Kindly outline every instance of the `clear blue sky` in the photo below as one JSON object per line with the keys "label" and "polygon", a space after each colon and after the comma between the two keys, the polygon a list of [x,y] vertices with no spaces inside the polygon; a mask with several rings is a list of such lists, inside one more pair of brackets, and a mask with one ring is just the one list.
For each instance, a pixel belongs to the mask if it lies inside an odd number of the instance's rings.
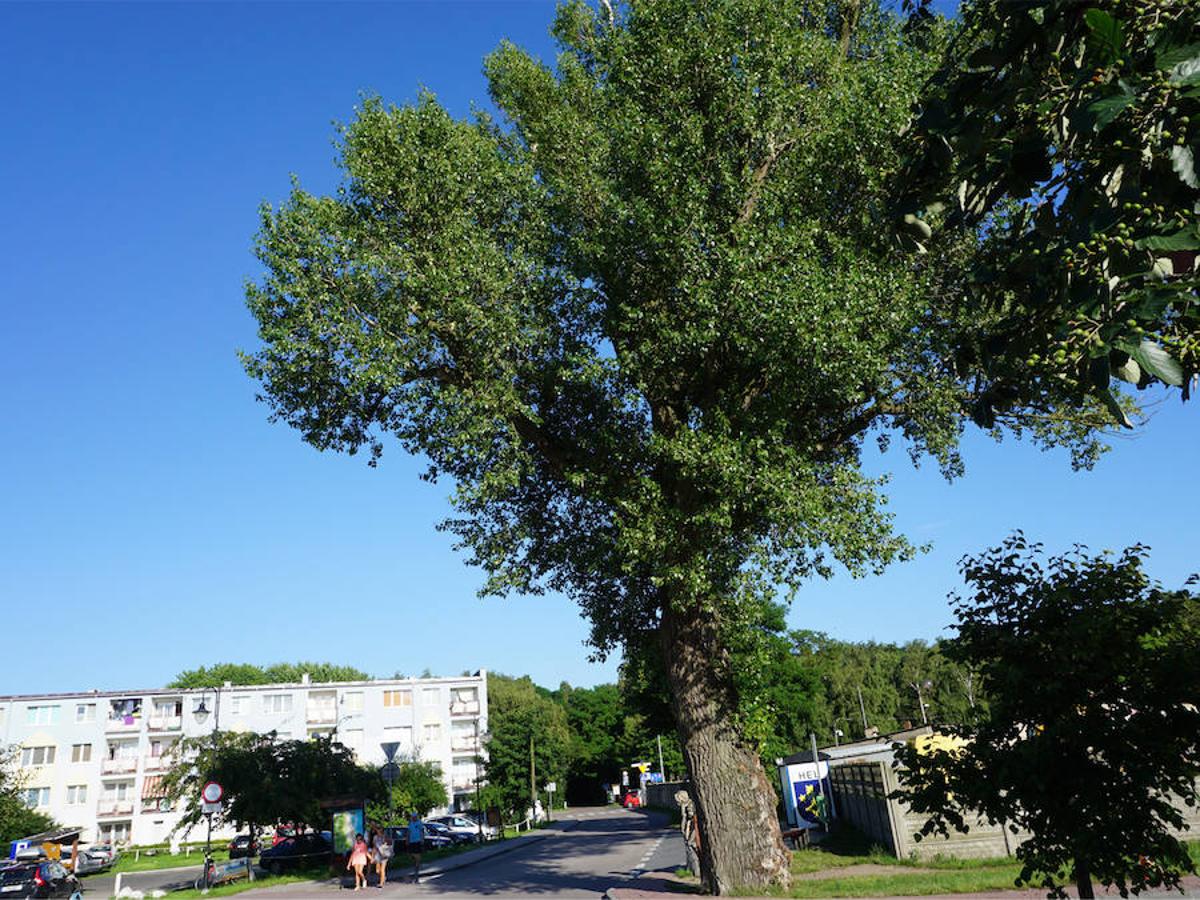
{"label": "clear blue sky", "polygon": [[[334,182],[331,120],[349,118],[360,90],[403,103],[425,84],[458,114],[486,98],[479,61],[504,36],[546,55],[550,3],[0,5],[0,81],[5,119],[0,207],[0,296],[3,302],[0,579],[5,641],[0,656],[0,692],[158,686],[182,669],[221,660],[267,662],[308,658],[351,663],[379,675],[486,668],[585,685],[614,678],[616,666],[586,663],[585,629],[573,605],[559,597],[476,600],[478,573],[466,567],[434,525],[445,514],[445,488],[417,481],[418,463],[394,449],[374,471],[358,459],[316,453],[283,426],[271,426],[234,354],[256,341],[240,286],[257,272],[250,250],[259,201],[282,198],[292,171],[312,190],[328,190]],[[1200,407],[1166,403],[1145,435],[1120,445],[1094,473],[1072,474],[1063,455],[969,439],[967,478],[947,487],[932,468],[914,472],[897,451],[879,464],[896,468],[893,509],[915,541],[934,541],[933,552],[880,578],[813,583],[792,610],[791,622],[849,639],[934,638],[949,620],[945,594],[958,583],[955,561],[1021,527],[1059,549],[1079,540],[1098,548],[1141,540],[1154,546],[1153,572],[1173,586],[1198,567],[1196,453]]]}

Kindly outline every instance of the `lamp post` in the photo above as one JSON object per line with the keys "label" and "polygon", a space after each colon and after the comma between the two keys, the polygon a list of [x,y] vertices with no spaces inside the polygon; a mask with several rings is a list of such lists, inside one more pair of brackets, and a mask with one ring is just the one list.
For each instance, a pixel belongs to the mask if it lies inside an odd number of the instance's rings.
{"label": "lamp post", "polygon": [[480,783],[480,757],[481,749],[480,742],[479,719],[475,717],[474,724],[474,744],[473,742],[475,777],[475,803],[478,831],[478,841],[481,845],[484,841],[483,818],[485,814],[481,806]]}
{"label": "lamp post", "polygon": [[931,680],[927,679],[923,681],[910,683],[910,686],[916,691],[923,724],[928,725],[928,721],[927,710],[922,691],[930,689],[933,685]]}
{"label": "lamp post", "polygon": [[[208,811],[205,815],[207,822],[207,830],[203,882],[206,890],[211,886],[212,859],[211,854],[212,814]],[[215,753],[218,744],[219,722],[220,688],[213,687],[214,701],[212,713],[214,722],[212,734],[212,744]],[[201,692],[200,704],[193,711],[194,720],[203,727],[210,714],[207,704],[207,688]]]}

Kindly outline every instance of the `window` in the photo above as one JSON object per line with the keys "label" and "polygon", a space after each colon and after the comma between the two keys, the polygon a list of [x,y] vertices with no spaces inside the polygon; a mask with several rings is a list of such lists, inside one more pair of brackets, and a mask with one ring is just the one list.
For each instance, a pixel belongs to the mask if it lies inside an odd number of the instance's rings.
{"label": "window", "polygon": [[344,707],[347,712],[361,712],[364,708],[364,695],[362,691],[356,691],[343,694],[342,701]]}
{"label": "window", "polygon": [[154,717],[158,719],[168,719],[182,716],[182,700],[156,700],[154,704]]}
{"label": "window", "polygon": [[105,823],[100,826],[100,835],[102,841],[110,844],[123,843],[129,839],[130,831],[130,823],[126,822],[117,822],[115,823]]}
{"label": "window", "polygon": [[249,695],[235,695],[230,700],[230,711],[232,715],[239,716],[248,712],[249,702]]}
{"label": "window", "polygon": [[86,704],[80,704],[76,705],[75,718],[76,723],[88,723],[96,721],[96,703],[88,703]]}
{"label": "window", "polygon": [[68,805],[85,805],[87,802],[87,785],[69,785],[67,788],[67,801]]}
{"label": "window", "polygon": [[20,796],[27,806],[34,809],[48,807],[50,802],[50,789],[47,787],[35,788],[24,789],[20,791]]}
{"label": "window", "polygon": [[92,744],[88,743],[84,744],[76,744],[72,745],[71,763],[76,763],[89,762],[92,757]]}
{"label": "window", "polygon": [[412,692],[409,690],[385,690],[383,693],[384,707],[411,707],[412,703]]}
{"label": "window", "polygon": [[36,706],[27,706],[26,724],[37,725],[57,724],[59,716],[59,706],[41,705]]}
{"label": "window", "polygon": [[55,759],[55,746],[37,746],[22,748],[21,763],[22,767],[40,766],[53,764]]}
{"label": "window", "polygon": [[109,717],[111,721],[120,721],[126,724],[133,724],[141,717],[142,703],[141,698],[123,698],[110,701],[111,707]]}
{"label": "window", "polygon": [[441,737],[440,732],[440,724],[436,723],[424,725],[423,732],[423,739],[425,743],[431,743],[440,741]]}
{"label": "window", "polygon": [[264,712],[268,714],[284,714],[292,712],[292,695],[288,694],[266,694],[263,696],[264,706]]}
{"label": "window", "polygon": [[174,740],[153,740],[150,744],[150,757],[157,760],[170,754],[175,744]]}
{"label": "window", "polygon": [[104,786],[103,800],[110,802],[118,802],[125,801],[132,798],[133,792],[133,786],[132,782],[120,781],[122,782],[110,782]]}
{"label": "window", "polygon": [[422,701],[424,706],[435,706],[439,704],[441,692],[439,688],[425,688],[422,692]]}

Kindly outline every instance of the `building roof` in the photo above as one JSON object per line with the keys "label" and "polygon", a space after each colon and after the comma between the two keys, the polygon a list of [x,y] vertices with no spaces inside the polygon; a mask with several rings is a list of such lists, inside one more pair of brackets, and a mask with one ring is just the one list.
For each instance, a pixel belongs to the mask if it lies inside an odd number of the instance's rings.
{"label": "building roof", "polygon": [[304,682],[242,685],[227,682],[218,688],[157,688],[123,691],[101,690],[93,689],[88,691],[6,695],[0,694],[0,703],[19,701],[49,700],[119,699],[134,698],[175,697],[200,694],[205,692],[233,690],[240,692],[266,691],[286,689],[327,689],[365,687],[401,687],[407,685],[462,682],[468,680],[486,678],[486,669],[480,669],[472,675],[462,676],[439,676],[424,678],[380,679],[366,681]]}

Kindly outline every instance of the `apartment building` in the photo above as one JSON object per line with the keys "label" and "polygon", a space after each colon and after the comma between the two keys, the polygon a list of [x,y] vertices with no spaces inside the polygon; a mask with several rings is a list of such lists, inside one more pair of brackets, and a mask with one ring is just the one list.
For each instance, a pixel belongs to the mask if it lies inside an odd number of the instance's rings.
{"label": "apartment building", "polygon": [[266,733],[276,731],[281,739],[305,739],[320,734],[332,736],[353,751],[362,765],[384,764],[383,742],[398,743],[397,757],[440,762],[453,809],[470,807],[477,779],[476,758],[481,751],[480,736],[487,731],[487,675],[483,669],[471,676],[328,683],[309,683],[242,686],[227,684],[218,689],[140,691],[0,696],[0,745],[16,748],[26,802],[66,826],[84,828],[83,840],[146,844],[166,842],[179,817],[162,795],[161,782],[173,747],[181,738],[213,734],[214,730]]}

